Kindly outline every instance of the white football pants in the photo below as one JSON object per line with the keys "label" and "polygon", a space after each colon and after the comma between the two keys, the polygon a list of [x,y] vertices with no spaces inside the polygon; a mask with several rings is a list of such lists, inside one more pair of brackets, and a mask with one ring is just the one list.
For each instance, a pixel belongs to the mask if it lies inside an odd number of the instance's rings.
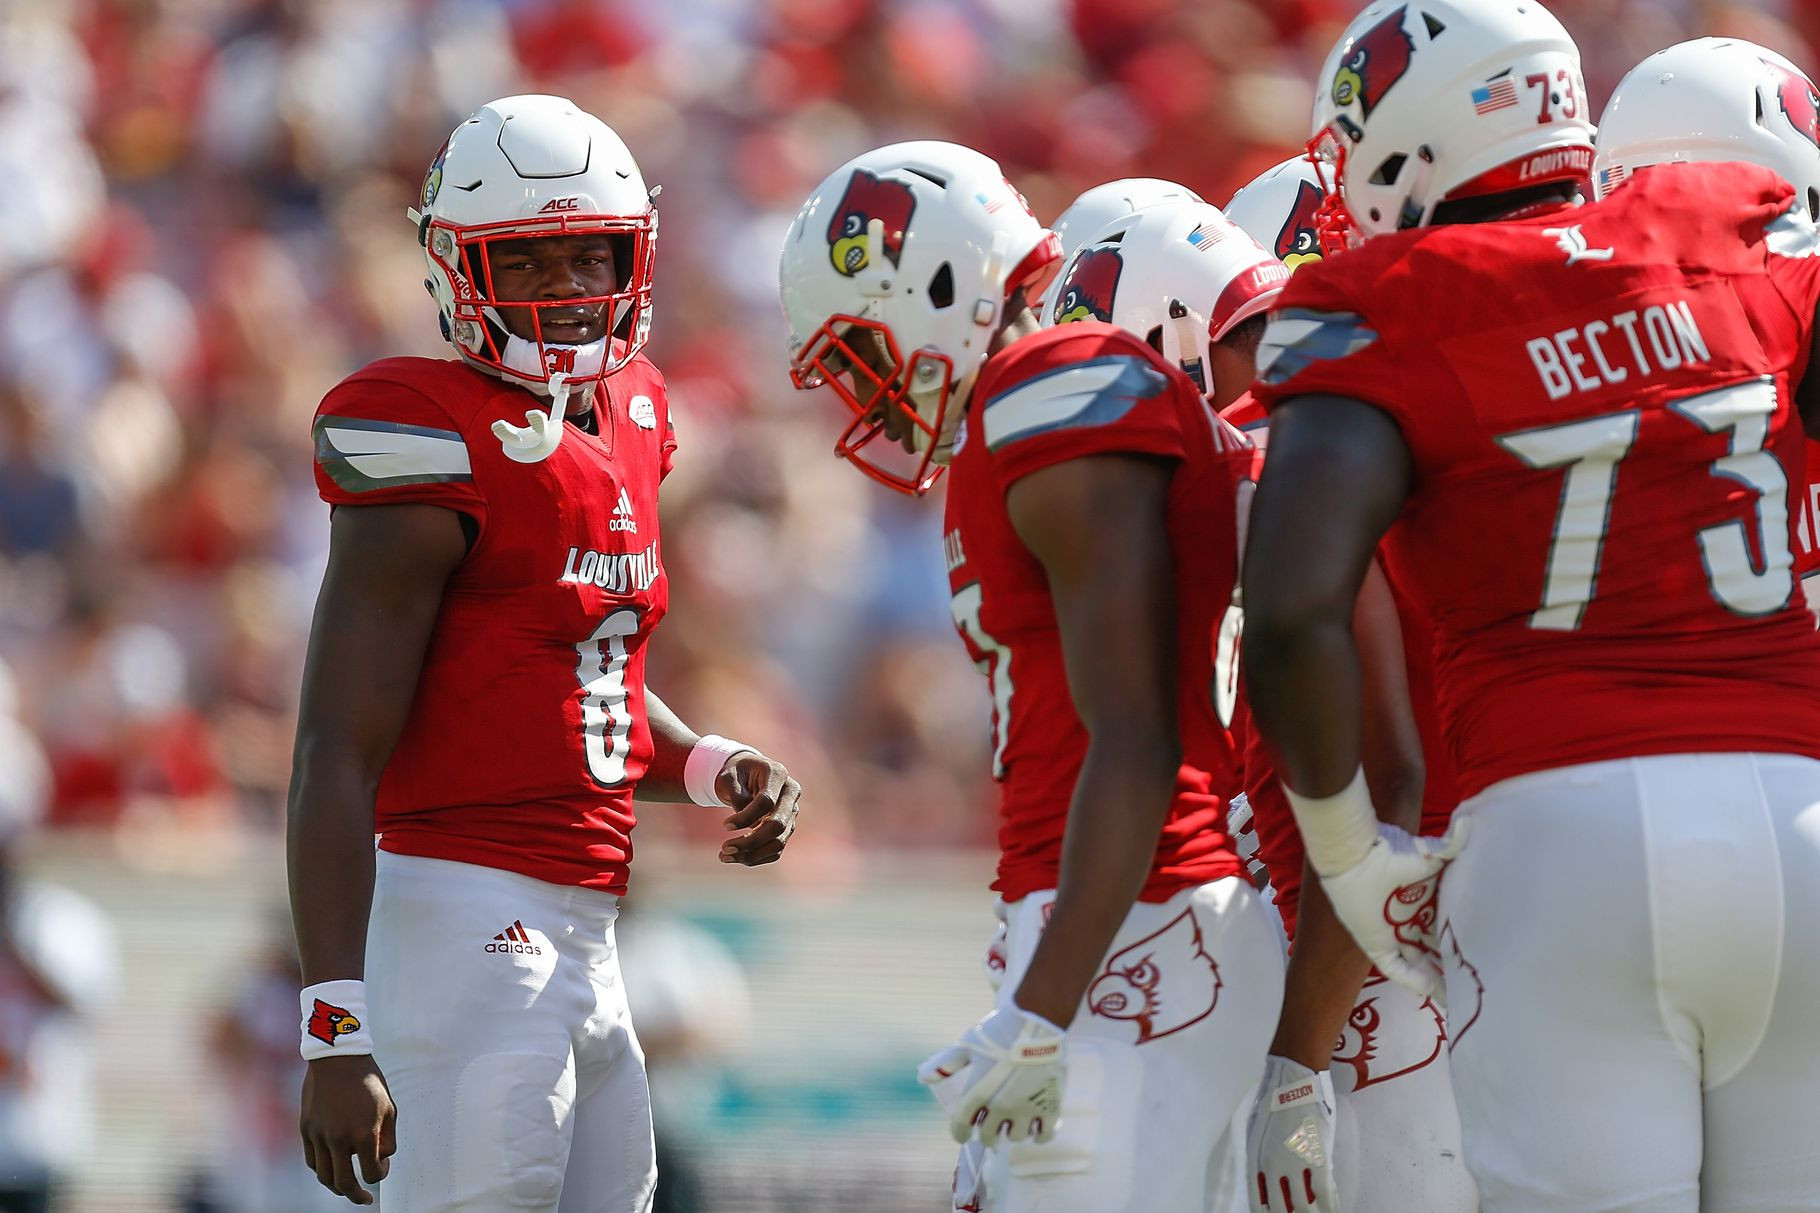
{"label": "white football pants", "polygon": [[594,890],[554,885],[498,869],[380,851],[368,941],[366,978],[376,1057],[397,1107],[397,1148],[388,1178],[378,1186],[378,1209],[391,1213],[646,1213],[655,1187],[654,1142],[643,1055],[629,1019],[614,938],[617,897]]}
{"label": "white football pants", "polygon": [[1452,1088],[1443,1013],[1436,1005],[1373,972],[1366,982],[1344,1028],[1330,1067],[1335,1103],[1334,1183],[1343,1213],[1472,1213],[1479,1208],[1476,1188],[1466,1168],[1459,1116]]}
{"label": "white football pants", "polygon": [[[1059,1130],[1049,1143],[1015,1142],[984,1152],[983,1167],[964,1154],[953,1206],[1002,1213],[1202,1213],[1230,1193],[1244,1153],[1243,1111],[1260,1078],[1282,998],[1283,958],[1276,930],[1252,886],[1234,877],[1184,890],[1167,902],[1134,904],[1068,1032],[1068,1068]],[[1055,893],[1043,890],[1007,907],[1006,971],[997,995],[1000,1006],[1010,1003],[1046,923]]]}
{"label": "white football pants", "polygon": [[1461,806],[1471,820],[1469,841],[1442,881],[1440,949],[1446,969],[1453,1070],[1468,1159],[1487,1213],[1772,1213],[1820,1209],[1820,1142],[1812,1115],[1820,1078],[1820,761],[1790,756],[1736,753],[1656,756],[1563,768],[1501,781]]}

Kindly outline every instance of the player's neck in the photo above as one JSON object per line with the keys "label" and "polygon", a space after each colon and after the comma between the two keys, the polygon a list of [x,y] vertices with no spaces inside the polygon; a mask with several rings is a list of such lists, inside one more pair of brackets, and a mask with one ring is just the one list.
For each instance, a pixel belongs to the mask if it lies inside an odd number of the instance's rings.
{"label": "player's neck", "polygon": [[1006,307],[1005,319],[988,348],[988,357],[995,355],[1019,341],[1041,331],[1043,325],[1021,289],[1013,293]]}
{"label": "player's neck", "polygon": [[1430,226],[1513,221],[1573,207],[1579,204],[1581,198],[1570,183],[1551,182],[1529,189],[1443,202],[1436,207]]}

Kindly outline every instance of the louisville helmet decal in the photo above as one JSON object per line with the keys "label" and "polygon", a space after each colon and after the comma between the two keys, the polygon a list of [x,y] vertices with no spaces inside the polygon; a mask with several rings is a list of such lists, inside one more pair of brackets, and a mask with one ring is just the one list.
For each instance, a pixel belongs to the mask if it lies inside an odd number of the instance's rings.
{"label": "louisville helmet decal", "polygon": [[360,1020],[345,1009],[318,998],[314,1002],[306,1030],[310,1036],[330,1045],[336,1044],[339,1037],[351,1034],[359,1030],[361,1026]]}
{"label": "louisville helmet decal", "polygon": [[[882,254],[894,266],[898,265],[907,229],[915,208],[915,197],[910,187],[898,181],[884,180],[864,170],[855,170],[828,229],[831,262],[838,272],[849,277],[870,265],[875,254]],[[869,224],[875,218],[883,223],[883,248],[875,251],[869,247]]]}
{"label": "louisville helmet decal", "polygon": [[1137,1045],[1172,1034],[1206,1018],[1214,1009],[1222,983],[1215,960],[1205,951],[1201,929],[1191,909],[1186,909],[1163,928],[1112,955],[1088,991],[1086,1000],[1092,1014],[1108,1019],[1134,1021],[1138,1027]]}
{"label": "louisville helmet decal", "polygon": [[1816,96],[1815,87],[1809,80],[1778,65],[1766,62],[1778,80],[1778,90],[1781,109],[1797,132],[1820,149],[1820,96]]}
{"label": "louisville helmet decal", "polygon": [[1306,263],[1322,260],[1317,224],[1317,212],[1325,197],[1324,192],[1311,182],[1301,181],[1291,213],[1276,237],[1273,253],[1293,270]]}
{"label": "louisville helmet decal", "polygon": [[1098,247],[1081,252],[1070,265],[1057,295],[1054,322],[1058,324],[1093,319],[1111,322],[1113,303],[1122,269],[1122,256],[1115,247]]}
{"label": "louisville helmet decal", "polygon": [[1344,107],[1358,100],[1364,118],[1368,118],[1385,94],[1407,72],[1414,49],[1413,41],[1403,27],[1405,7],[1396,10],[1353,42],[1334,77],[1331,94],[1334,105]]}

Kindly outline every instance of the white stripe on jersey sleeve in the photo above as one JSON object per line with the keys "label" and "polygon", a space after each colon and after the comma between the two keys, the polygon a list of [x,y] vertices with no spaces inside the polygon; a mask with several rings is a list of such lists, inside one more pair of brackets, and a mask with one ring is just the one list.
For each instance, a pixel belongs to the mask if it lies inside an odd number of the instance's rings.
{"label": "white stripe on jersey sleeve", "polygon": [[1793,259],[1801,259],[1820,253],[1820,227],[1810,218],[1804,202],[1798,198],[1785,213],[1766,227],[1766,242],[1771,253]]}
{"label": "white stripe on jersey sleeve", "polygon": [[323,427],[323,435],[331,447],[356,471],[373,480],[387,480],[405,477],[446,477],[471,475],[471,467],[467,447],[454,431],[406,431],[340,427],[329,423]]}
{"label": "white stripe on jersey sleeve", "polygon": [[1083,362],[1033,378],[989,399],[982,413],[987,446],[996,449],[1009,441],[1035,433],[1076,426],[1105,424],[1129,412],[1138,400],[1154,396],[1168,384],[1164,376],[1142,359],[1121,354]]}

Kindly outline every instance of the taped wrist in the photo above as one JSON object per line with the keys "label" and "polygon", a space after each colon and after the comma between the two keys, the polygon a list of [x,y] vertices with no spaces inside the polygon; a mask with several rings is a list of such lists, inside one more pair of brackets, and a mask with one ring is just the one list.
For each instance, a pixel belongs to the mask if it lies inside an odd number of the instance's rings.
{"label": "taped wrist", "polygon": [[373,1053],[373,1041],[367,1026],[367,1009],[364,981],[344,979],[313,984],[300,992],[300,1007],[302,1016],[300,1052],[305,1061],[337,1055],[369,1055]]}
{"label": "taped wrist", "polygon": [[684,778],[685,790],[693,802],[704,807],[726,807],[716,791],[717,779],[729,759],[743,752],[757,752],[753,747],[716,734],[702,735],[691,750],[685,762]]}
{"label": "taped wrist", "polygon": [[1324,877],[1344,872],[1362,861],[1378,838],[1378,822],[1361,767],[1350,783],[1340,792],[1328,797],[1305,797],[1284,785],[1310,864],[1318,874]]}

